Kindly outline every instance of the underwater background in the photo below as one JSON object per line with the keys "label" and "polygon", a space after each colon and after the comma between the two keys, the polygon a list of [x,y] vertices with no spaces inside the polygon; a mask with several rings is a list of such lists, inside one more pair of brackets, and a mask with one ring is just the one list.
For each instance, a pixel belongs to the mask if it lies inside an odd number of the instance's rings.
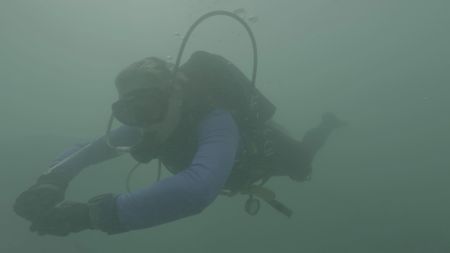
{"label": "underwater background", "polygon": [[[66,253],[213,252],[241,252],[376,253],[450,252],[450,0],[296,0],[126,0],[0,0],[0,186],[0,252]],[[157,56],[173,62],[185,32],[196,19],[207,12],[218,9],[235,11],[249,22],[258,41],[259,59],[257,86],[277,107],[276,119],[296,138],[301,138],[306,131],[320,122],[322,113],[332,111],[350,124],[334,133],[315,159],[312,181],[300,184],[285,178],[272,179],[269,184],[280,200],[294,210],[294,216],[288,219],[264,204],[257,216],[251,217],[243,211],[246,196],[220,197],[200,215],[154,228],[112,236],[91,230],[63,238],[35,235],[28,231],[29,224],[13,213],[12,206],[17,195],[31,185],[54,157],[65,148],[79,142],[93,140],[104,133],[116,93],[113,82],[117,73],[130,63],[148,56]],[[228,17],[215,17],[200,25],[189,42],[183,62],[194,50],[204,50],[224,55],[250,76],[252,51],[245,30]],[[84,201],[100,193],[125,191],[125,177],[133,162],[128,156],[85,169],[71,184],[66,199]],[[133,175],[133,189],[151,183],[156,177],[155,162]]]}

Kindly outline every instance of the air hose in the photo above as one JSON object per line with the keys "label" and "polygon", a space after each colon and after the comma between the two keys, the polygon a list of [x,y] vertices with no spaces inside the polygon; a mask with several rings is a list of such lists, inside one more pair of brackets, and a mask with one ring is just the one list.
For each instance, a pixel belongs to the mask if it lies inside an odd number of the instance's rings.
{"label": "air hose", "polygon": [[213,11],[205,14],[199,18],[193,23],[184,37],[177,56],[175,66],[173,72],[174,79],[175,78],[180,66],[181,59],[183,55],[186,45],[192,33],[198,25],[208,18],[216,16],[227,16],[232,18],[239,22],[246,30],[251,40],[253,52],[253,67],[251,83],[255,88],[257,71],[258,58],[256,40],[250,27],[242,18],[235,14],[231,12],[222,10],[216,10],[218,11]]}

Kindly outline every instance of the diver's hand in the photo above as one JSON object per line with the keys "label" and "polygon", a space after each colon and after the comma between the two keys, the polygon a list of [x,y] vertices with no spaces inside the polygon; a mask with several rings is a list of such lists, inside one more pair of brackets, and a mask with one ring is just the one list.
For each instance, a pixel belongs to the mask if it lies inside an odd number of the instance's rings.
{"label": "diver's hand", "polygon": [[55,207],[50,209],[42,216],[40,218],[33,221],[30,230],[40,235],[44,235],[65,236],[88,229],[93,229],[102,231],[108,234],[115,234],[129,231],[122,226],[118,217],[116,203],[116,194],[108,193],[96,196],[90,199],[87,203],[71,202],[65,201]]}
{"label": "diver's hand", "polygon": [[87,229],[91,229],[91,224],[89,214],[89,209],[88,204],[76,202],[64,202],[57,206],[47,211],[45,215],[34,221],[32,223],[30,230],[40,235],[66,236],[71,233],[79,232]]}
{"label": "diver's hand", "polygon": [[65,192],[68,184],[68,180],[57,174],[51,173],[50,174],[42,175],[34,185],[19,195],[14,204],[14,210],[16,214],[30,221],[33,221],[45,215],[47,211],[54,207],[64,199]]}

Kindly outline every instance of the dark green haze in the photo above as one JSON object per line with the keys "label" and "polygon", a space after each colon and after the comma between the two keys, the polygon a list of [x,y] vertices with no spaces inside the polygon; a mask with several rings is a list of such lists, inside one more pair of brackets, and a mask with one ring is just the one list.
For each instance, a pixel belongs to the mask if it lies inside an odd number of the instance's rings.
{"label": "dark green haze", "polygon": [[[0,252],[65,253],[204,252],[313,253],[450,253],[450,198],[450,0],[241,0],[76,0],[0,0],[0,113],[1,117],[0,146],[1,185],[0,200]],[[25,189],[46,169],[47,163],[64,148],[80,141],[90,140],[103,134],[112,101],[116,98],[113,82],[117,72],[130,63],[148,56],[174,58],[182,36],[195,19],[208,11],[222,9],[233,11],[240,8],[246,9],[246,17],[257,16],[258,20],[251,25],[258,40],[260,63],[257,85],[278,107],[276,118],[295,138],[301,138],[307,129],[318,123],[323,112],[331,111],[349,122],[348,126],[335,132],[316,158],[311,182],[299,184],[282,177],[268,183],[283,202],[295,210],[294,216],[289,220],[264,204],[257,217],[250,217],[243,211],[244,195],[233,198],[220,197],[200,215],[155,228],[114,236],[90,231],[63,238],[37,236],[28,231],[28,223],[14,215],[11,208],[16,196]],[[200,49],[222,54],[233,61],[248,74],[251,68],[251,49],[245,31],[234,22],[223,17],[211,20],[199,27],[189,44],[186,55]],[[71,185],[67,198],[82,202],[99,193],[124,191],[124,178],[133,161],[127,157],[86,169]],[[154,168],[137,171],[132,186],[137,187],[153,182],[156,173]]]}

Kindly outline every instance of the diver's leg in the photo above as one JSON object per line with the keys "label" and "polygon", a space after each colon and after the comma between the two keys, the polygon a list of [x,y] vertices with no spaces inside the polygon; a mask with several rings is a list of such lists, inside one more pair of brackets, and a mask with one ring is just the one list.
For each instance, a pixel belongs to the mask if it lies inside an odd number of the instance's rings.
{"label": "diver's leg", "polygon": [[324,144],[334,129],[338,128],[344,125],[345,123],[338,119],[334,114],[330,113],[325,113],[322,117],[322,121],[319,126],[311,129],[306,133],[301,142],[304,149],[310,154],[312,158]]}

